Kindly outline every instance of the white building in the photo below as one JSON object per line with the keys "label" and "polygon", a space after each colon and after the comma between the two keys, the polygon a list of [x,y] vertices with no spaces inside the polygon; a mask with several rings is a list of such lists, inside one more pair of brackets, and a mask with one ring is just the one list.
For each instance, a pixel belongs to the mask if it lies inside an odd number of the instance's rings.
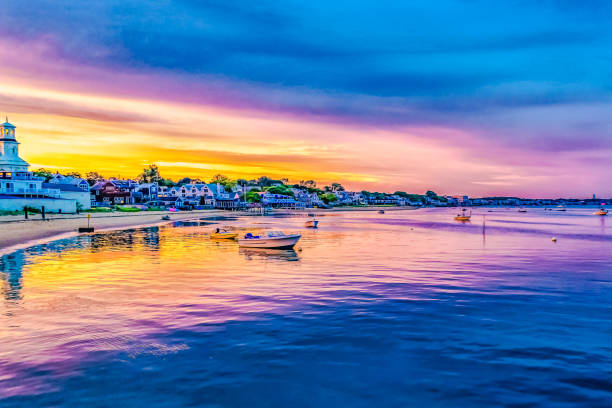
{"label": "white building", "polygon": [[55,188],[46,188],[42,186],[44,178],[34,176],[32,172],[28,172],[29,164],[19,157],[19,145],[15,137],[15,126],[9,123],[7,118],[5,123],[0,124],[0,210],[16,211],[28,207],[40,209],[44,208],[48,212],[75,213],[77,208],[77,200],[62,198],[60,190]]}

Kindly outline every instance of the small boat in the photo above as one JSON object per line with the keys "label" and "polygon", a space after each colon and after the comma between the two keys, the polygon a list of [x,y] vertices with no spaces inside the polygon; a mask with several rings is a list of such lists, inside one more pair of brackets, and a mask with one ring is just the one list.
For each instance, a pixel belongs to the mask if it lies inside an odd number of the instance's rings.
{"label": "small boat", "polygon": [[527,211],[527,210],[523,208],[519,208],[518,212],[521,213],[526,213]]}
{"label": "small boat", "polygon": [[466,221],[470,221],[471,217],[471,211],[468,215],[467,210],[468,209],[463,208],[460,213],[459,213],[453,218],[457,221],[466,222]]}
{"label": "small boat", "polygon": [[606,216],[608,214],[608,210],[607,210],[602,207],[597,211],[593,213],[593,215]]}
{"label": "small boat", "polygon": [[305,227],[310,228],[317,228],[318,226],[318,220],[310,220],[305,222]]}
{"label": "small boat", "polygon": [[166,221],[171,219],[169,215],[165,215],[161,217],[161,219]]}
{"label": "small boat", "polygon": [[379,210],[378,212],[379,214],[383,214],[386,212],[383,210]]}
{"label": "small boat", "polygon": [[270,231],[264,236],[257,236],[247,233],[242,239],[238,239],[238,242],[241,247],[250,248],[265,248],[288,249],[293,248],[302,236],[299,234],[294,234],[286,235],[282,232],[278,231]]}
{"label": "small boat", "polygon": [[235,232],[233,232],[222,229],[217,228],[216,232],[211,233],[210,238],[213,239],[234,239],[239,235]]}
{"label": "small boat", "polygon": [[556,207],[556,211],[566,211],[566,209],[563,205],[559,205]]}

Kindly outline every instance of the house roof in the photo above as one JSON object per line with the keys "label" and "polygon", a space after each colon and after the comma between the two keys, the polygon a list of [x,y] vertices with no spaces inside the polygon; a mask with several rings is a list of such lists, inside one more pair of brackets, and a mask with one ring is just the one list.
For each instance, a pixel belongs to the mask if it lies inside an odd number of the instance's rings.
{"label": "house roof", "polygon": [[55,183],[42,183],[42,188],[54,189],[62,191],[67,191],[88,193],[88,191],[86,191],[73,184]]}

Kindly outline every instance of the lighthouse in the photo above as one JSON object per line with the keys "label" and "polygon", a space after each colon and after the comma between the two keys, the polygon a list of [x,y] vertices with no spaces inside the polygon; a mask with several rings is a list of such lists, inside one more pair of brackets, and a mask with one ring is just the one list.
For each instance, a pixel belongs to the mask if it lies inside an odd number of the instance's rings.
{"label": "lighthouse", "polygon": [[0,173],[6,178],[8,173],[12,175],[28,171],[29,164],[24,160],[19,157],[19,144],[15,138],[15,126],[8,122],[8,117],[6,121],[0,125]]}

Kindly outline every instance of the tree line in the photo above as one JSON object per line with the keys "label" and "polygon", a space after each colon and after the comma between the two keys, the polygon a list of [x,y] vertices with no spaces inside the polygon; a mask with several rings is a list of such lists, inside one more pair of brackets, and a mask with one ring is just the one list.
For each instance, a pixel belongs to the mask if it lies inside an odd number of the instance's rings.
{"label": "tree line", "polygon": [[[216,174],[208,183],[219,184],[227,191],[232,191],[237,187],[251,186],[246,195],[246,200],[250,202],[258,202],[262,199],[258,193],[267,192],[295,197],[294,189],[316,194],[326,204],[334,202],[338,200],[336,192],[346,191],[340,183],[335,182],[319,188],[315,180],[301,180],[297,183],[290,184],[288,178],[274,179],[264,176],[252,180],[240,179],[233,179],[221,174]],[[186,177],[176,181],[162,177],[158,165],[150,164],[135,179],[140,183],[156,183],[161,186],[172,187],[195,183],[207,183],[203,179]],[[84,179],[92,186],[99,182],[108,179],[94,170],[83,174],[78,172],[58,173],[43,168],[32,171],[37,177],[44,177],[47,182],[56,174]],[[411,194],[401,191],[395,191],[394,195],[416,202],[426,203],[428,199],[446,202],[446,198],[438,195],[432,191],[427,191],[425,195]],[[362,190],[361,194],[367,199],[384,199],[390,194],[379,192],[373,192]]]}

